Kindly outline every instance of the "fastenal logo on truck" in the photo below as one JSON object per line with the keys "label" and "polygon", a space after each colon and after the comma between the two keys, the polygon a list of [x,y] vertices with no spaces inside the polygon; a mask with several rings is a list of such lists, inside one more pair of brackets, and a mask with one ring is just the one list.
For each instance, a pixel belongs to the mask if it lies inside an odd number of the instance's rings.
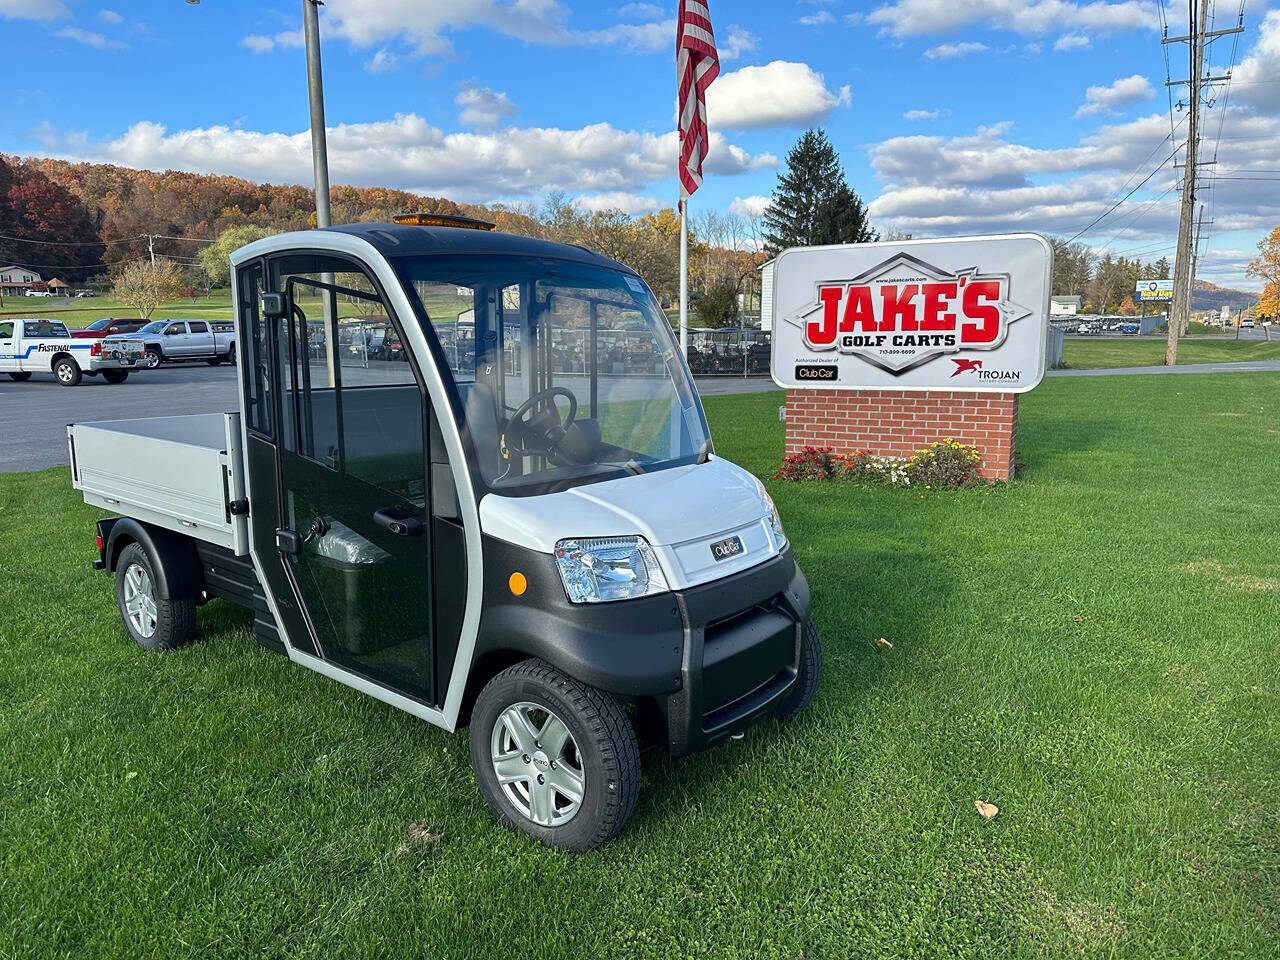
{"label": "fastenal logo on truck", "polygon": [[1048,244],[1036,235],[925,240],[791,249],[780,254],[774,269],[774,377],[781,385],[823,388],[867,387],[1029,390],[1042,378],[1048,309],[1050,254]]}

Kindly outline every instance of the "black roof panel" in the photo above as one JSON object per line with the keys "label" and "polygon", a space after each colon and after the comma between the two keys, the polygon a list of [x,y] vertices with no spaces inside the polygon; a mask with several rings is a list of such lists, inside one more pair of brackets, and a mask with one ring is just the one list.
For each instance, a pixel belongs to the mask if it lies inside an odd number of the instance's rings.
{"label": "black roof panel", "polygon": [[634,274],[631,268],[581,247],[548,241],[514,234],[462,228],[408,225],[388,223],[353,223],[323,229],[358,236],[371,244],[387,257],[422,255],[509,255],[546,257],[615,269]]}

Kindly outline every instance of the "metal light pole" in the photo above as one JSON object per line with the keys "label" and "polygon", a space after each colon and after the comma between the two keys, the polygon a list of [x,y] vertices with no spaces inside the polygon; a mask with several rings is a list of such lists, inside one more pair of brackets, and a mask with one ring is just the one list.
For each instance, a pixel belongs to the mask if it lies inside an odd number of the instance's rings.
{"label": "metal light pole", "polygon": [[316,214],[318,228],[330,226],[330,198],[320,45],[318,18],[318,7],[323,4],[323,0],[303,0],[304,30],[309,94]]}

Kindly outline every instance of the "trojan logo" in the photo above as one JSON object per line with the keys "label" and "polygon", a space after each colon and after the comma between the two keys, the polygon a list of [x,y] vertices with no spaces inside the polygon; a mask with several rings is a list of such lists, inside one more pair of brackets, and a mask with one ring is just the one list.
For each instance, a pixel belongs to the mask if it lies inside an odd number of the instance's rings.
{"label": "trojan logo", "polygon": [[979,359],[953,359],[952,362],[956,365],[956,369],[952,372],[951,377],[953,378],[963,373],[981,371],[983,365],[983,361]]}
{"label": "trojan logo", "polygon": [[[803,329],[805,346],[816,352],[836,351],[858,357],[896,376],[953,352],[996,349],[1006,341],[1010,325],[1034,313],[1011,299],[1011,279],[1007,273],[985,272],[976,266],[952,272],[901,252],[857,276],[816,283],[814,301],[789,320]],[[958,368],[953,375],[982,366],[979,359],[976,366]]]}

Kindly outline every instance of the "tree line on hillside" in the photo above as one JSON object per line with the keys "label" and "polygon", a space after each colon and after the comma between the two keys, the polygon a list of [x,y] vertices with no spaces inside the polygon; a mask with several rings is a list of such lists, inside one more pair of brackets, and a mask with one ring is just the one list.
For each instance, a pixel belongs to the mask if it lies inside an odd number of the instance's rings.
{"label": "tree line on hillside", "polygon": [[1053,295],[1083,297],[1083,312],[1135,314],[1140,310],[1134,300],[1135,286],[1139,280],[1168,278],[1172,276],[1170,262],[1165,256],[1146,264],[1139,259],[1130,259],[1105,251],[1100,255],[1086,244],[1070,242],[1058,237],[1049,237],[1053,252],[1053,272],[1051,283]]}
{"label": "tree line on hillside", "polygon": [[[315,226],[313,192],[300,185],[255,184],[236,177],[168,171],[161,173],[111,165],[0,156],[0,219],[0,260],[37,269],[46,279],[57,275],[74,284],[118,278],[129,264],[157,256],[169,287],[177,274],[187,289],[226,286],[228,253],[246,243],[272,233]],[[790,153],[764,217],[702,209],[690,220],[690,282],[696,323],[711,326],[739,323],[743,295],[758,286],[758,268],[775,250],[794,245],[874,240],[864,204],[847,183],[836,152],[821,130],[806,131]],[[644,275],[663,302],[675,302],[679,281],[679,216],[671,207],[634,216],[617,209],[587,210],[560,193],[552,193],[539,205],[475,205],[391,189],[336,186],[330,191],[333,222],[382,222],[403,211],[463,215],[493,221],[500,230],[585,246],[629,265]]]}

